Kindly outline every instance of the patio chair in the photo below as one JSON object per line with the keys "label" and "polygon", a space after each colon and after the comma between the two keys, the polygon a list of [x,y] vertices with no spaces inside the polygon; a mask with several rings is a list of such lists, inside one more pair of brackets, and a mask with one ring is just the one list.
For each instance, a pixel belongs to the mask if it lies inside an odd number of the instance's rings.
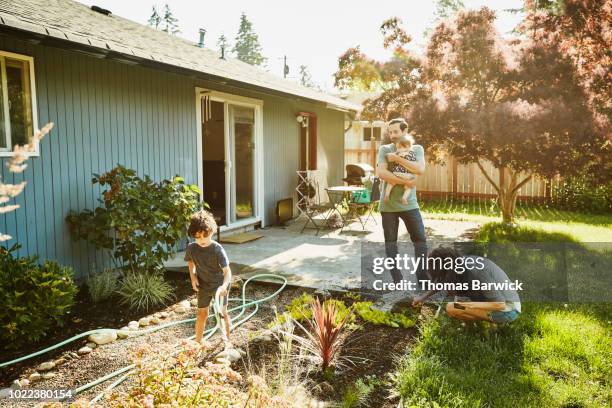
{"label": "patio chair", "polygon": [[327,224],[329,217],[336,207],[332,202],[322,203],[320,196],[320,189],[317,181],[313,181],[316,192],[314,203],[311,199],[303,201],[304,206],[302,212],[302,213],[306,215],[307,219],[300,233],[303,233],[310,223],[315,227],[310,227],[317,230],[316,234],[317,236],[323,225],[315,223],[315,217],[319,215],[323,215],[323,224]]}
{"label": "patio chair", "polygon": [[[381,197],[380,186],[380,180],[377,176],[372,179],[372,184],[371,189],[364,192],[358,192],[353,195],[349,208],[351,212],[355,212],[364,230],[367,223],[371,218],[376,225],[377,223],[373,215],[373,212]],[[365,219],[358,214],[363,211],[365,215]]]}

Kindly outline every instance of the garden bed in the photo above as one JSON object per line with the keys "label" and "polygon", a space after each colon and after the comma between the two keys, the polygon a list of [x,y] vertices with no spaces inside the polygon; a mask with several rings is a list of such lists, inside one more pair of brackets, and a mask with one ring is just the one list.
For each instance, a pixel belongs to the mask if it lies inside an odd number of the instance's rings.
{"label": "garden bed", "polygon": [[[129,321],[138,320],[142,317],[163,310],[166,306],[160,306],[146,311],[142,310],[137,311],[119,303],[116,297],[99,303],[92,303],[88,296],[86,287],[82,286],[75,300],[75,304],[63,327],[58,327],[40,342],[14,350],[2,350],[2,361],[8,361],[48,347],[80,333],[99,328],[113,328],[118,329],[128,324]],[[19,376],[26,370],[61,354],[63,350],[71,346],[67,346],[61,349],[52,351],[44,355],[7,367],[0,368],[0,387],[8,387],[13,379]],[[166,272],[165,278],[173,288],[173,292],[176,297],[176,302],[186,299],[194,294],[189,279],[184,273],[176,272]],[[72,344],[82,344],[78,341]]]}
{"label": "garden bed", "polygon": [[[324,401],[341,401],[347,388],[354,384],[357,379],[374,378],[379,380],[370,395],[369,406],[393,406],[387,399],[389,386],[381,380],[387,380],[387,373],[393,372],[395,358],[404,353],[411,340],[417,335],[417,328],[396,328],[364,322],[359,322],[361,328],[351,332],[342,353],[363,359],[347,369],[330,377],[312,371],[307,379],[311,396]],[[132,337],[95,348],[90,354],[67,361],[53,370],[54,377],[40,380],[25,388],[50,389],[74,389],[131,363],[133,350],[144,344],[154,348],[177,343],[193,334],[193,324],[183,324],[163,329],[150,334]],[[279,343],[275,338],[262,342],[252,342],[252,338],[266,329],[276,316],[275,310],[281,312],[296,298],[305,292],[303,288],[287,287],[275,298],[260,305],[259,312],[250,320],[237,328],[232,335],[232,340],[236,346],[247,352],[247,356],[232,365],[246,379],[251,374],[265,370],[268,376],[275,376],[275,363],[279,349]],[[98,327],[121,327],[131,320],[137,320],[139,316],[110,302],[104,306],[88,306],[83,300],[75,310],[74,316],[84,320],[69,324],[66,329],[51,336],[43,343],[32,349],[37,350],[86,330]],[[70,351],[75,351],[85,343],[84,339],[63,347],[60,351],[50,353],[4,370],[2,374],[3,386],[8,386],[16,378],[27,378],[41,362],[63,357]],[[177,299],[193,298],[189,283],[182,274],[168,274],[167,278],[176,289]],[[247,289],[247,297],[253,299],[263,298],[278,289],[277,285],[253,283]],[[108,381],[82,393],[77,397],[91,399],[110,385]],[[194,317],[195,308],[191,308],[189,312],[166,319],[166,321],[184,319]],[[115,390],[120,392],[129,390],[134,384],[131,376]],[[0,406],[31,406],[25,402],[18,403],[0,400]],[[239,291],[236,287],[231,293],[231,297],[239,297]],[[19,356],[29,352],[21,350]],[[245,381],[240,387],[246,387]]]}

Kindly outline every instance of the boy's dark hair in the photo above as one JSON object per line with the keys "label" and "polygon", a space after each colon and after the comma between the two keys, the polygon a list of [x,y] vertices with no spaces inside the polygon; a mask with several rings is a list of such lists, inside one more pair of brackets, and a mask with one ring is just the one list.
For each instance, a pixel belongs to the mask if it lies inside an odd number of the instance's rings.
{"label": "boy's dark hair", "polygon": [[202,232],[207,236],[215,233],[217,229],[217,224],[213,216],[209,211],[202,210],[193,214],[191,218],[189,227],[187,232],[190,237],[194,237],[198,232]]}
{"label": "boy's dark hair", "polygon": [[455,259],[461,257],[458,251],[452,247],[440,245],[431,251],[427,258],[427,269],[429,274],[433,281],[438,282],[455,282],[457,278],[454,268],[444,268],[447,259],[452,259],[452,265],[455,265]]}
{"label": "boy's dark hair", "polygon": [[393,119],[388,122],[388,126],[395,124],[399,124],[401,130],[403,131],[407,129],[408,127],[408,125],[405,119],[401,118],[396,118],[394,119]]}

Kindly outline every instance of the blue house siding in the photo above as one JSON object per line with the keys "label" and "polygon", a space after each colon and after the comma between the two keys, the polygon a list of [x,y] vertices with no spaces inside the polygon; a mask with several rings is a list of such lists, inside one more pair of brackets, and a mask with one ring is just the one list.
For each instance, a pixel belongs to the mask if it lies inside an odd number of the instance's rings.
{"label": "blue house siding", "polygon": [[265,224],[273,223],[276,200],[294,195],[299,154],[298,126],[294,114],[299,111],[314,111],[318,117],[319,164],[330,184],[340,183],[343,172],[343,132],[344,114],[317,104],[256,92],[225,87],[189,76],[97,58],[68,50],[42,46],[0,35],[0,49],[34,57],[38,120],[39,128],[50,121],[55,123],[53,130],[41,143],[40,156],[30,158],[25,173],[16,174],[9,173],[5,165],[7,158],[0,158],[2,180],[9,183],[28,182],[25,191],[14,200],[20,207],[17,211],[0,215],[0,230],[14,237],[3,245],[20,244],[19,256],[39,255],[41,259],[53,259],[75,268],[78,277],[86,276],[94,264],[98,270],[111,262],[108,255],[98,251],[85,241],[72,242],[65,219],[70,210],[94,209],[101,192],[100,186],[91,184],[92,173],[104,173],[119,164],[135,169],[140,176],[148,175],[155,180],[167,179],[179,174],[189,183],[197,184],[197,131],[194,88],[198,86],[263,100]]}

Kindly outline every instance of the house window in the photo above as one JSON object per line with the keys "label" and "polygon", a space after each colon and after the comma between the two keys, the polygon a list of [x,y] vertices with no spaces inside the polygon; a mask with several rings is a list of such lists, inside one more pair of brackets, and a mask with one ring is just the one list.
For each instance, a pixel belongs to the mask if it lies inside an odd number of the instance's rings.
{"label": "house window", "polygon": [[376,141],[381,141],[381,127],[364,126],[363,129],[363,141],[371,141],[372,139]]}
{"label": "house window", "polygon": [[14,146],[27,144],[32,138],[34,131],[37,127],[35,109],[35,92],[33,68],[33,61],[31,57],[0,51],[1,90],[0,107],[0,155],[6,156],[12,154]]}

